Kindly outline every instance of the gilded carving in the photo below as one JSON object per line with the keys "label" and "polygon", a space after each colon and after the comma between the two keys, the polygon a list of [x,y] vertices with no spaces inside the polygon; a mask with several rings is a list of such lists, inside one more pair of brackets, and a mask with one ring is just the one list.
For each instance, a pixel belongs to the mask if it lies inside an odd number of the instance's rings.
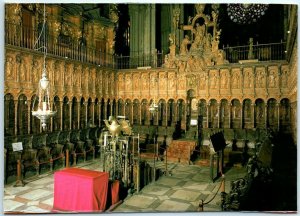
{"label": "gilded carving", "polygon": [[256,87],[259,88],[264,88],[265,86],[265,69],[263,68],[257,68],[256,73]]}
{"label": "gilded carving", "polygon": [[33,59],[32,76],[32,82],[34,83],[38,83],[39,79],[41,79],[42,69],[43,63],[43,59],[36,56],[35,55]]}
{"label": "gilded carving", "polygon": [[126,91],[130,91],[131,89],[131,84],[132,86],[131,79],[131,74],[127,74],[125,77]]}
{"label": "gilded carving", "polygon": [[142,76],[142,90],[145,90],[143,91],[147,90],[148,92],[149,88],[149,78],[148,73],[143,73]]}
{"label": "gilded carving", "polygon": [[227,70],[221,70],[220,74],[221,78],[221,86],[219,86],[223,89],[228,89],[229,79],[229,71]]}
{"label": "gilded carving", "polygon": [[237,89],[240,88],[240,72],[238,71],[233,71],[232,76],[232,81],[231,79],[232,83],[232,87],[233,89]]}
{"label": "gilded carving", "polygon": [[286,86],[287,88],[287,82],[288,74],[288,70],[289,69],[285,68],[283,70],[282,68],[281,81],[281,87],[285,88]]}
{"label": "gilded carving", "polygon": [[159,76],[159,89],[161,90],[166,89],[167,85],[167,79],[166,81],[167,75],[164,73],[160,73]]}
{"label": "gilded carving", "polygon": [[210,88],[215,89],[217,88],[217,83],[218,79],[217,72],[216,71],[212,71],[210,75],[211,75],[210,78]]}
{"label": "gilded carving", "polygon": [[14,63],[13,61],[13,57],[8,55],[6,57],[6,62],[5,67],[6,75],[5,77],[7,80],[14,79],[13,66],[14,68],[13,63]]}
{"label": "gilded carving", "polygon": [[175,90],[175,75],[176,74],[173,73],[169,74],[168,83],[169,85],[168,84],[168,89],[172,91]]}
{"label": "gilded carving", "polygon": [[75,68],[74,79],[74,83],[76,87],[80,87],[80,80],[82,69],[81,65],[76,65]]}
{"label": "gilded carving", "polygon": [[187,82],[188,88],[196,88],[197,86],[196,76],[194,74],[190,74],[192,75],[187,76]]}
{"label": "gilded carving", "polygon": [[250,88],[252,87],[253,77],[253,73],[251,68],[248,68],[244,69],[244,88]]}
{"label": "gilded carving", "polygon": [[150,90],[152,90],[156,89],[158,81],[157,79],[157,75],[155,73],[151,73],[150,76]]}
{"label": "gilded carving", "polygon": [[269,88],[273,88],[277,87],[278,81],[278,77],[276,72],[272,67],[269,71],[268,82],[268,86]]}
{"label": "gilded carving", "polygon": [[124,85],[123,74],[118,74],[118,87],[119,91],[124,91]]}
{"label": "gilded carving", "polygon": [[71,86],[72,84],[72,76],[74,69],[74,65],[69,63],[70,64],[66,64],[66,69],[64,79],[65,77],[65,81],[64,82],[66,86]]}
{"label": "gilded carving", "polygon": [[184,74],[180,74],[178,80],[178,89],[180,90],[184,90],[185,89],[185,85],[186,81],[185,76]]}
{"label": "gilded carving", "polygon": [[204,72],[200,74],[199,87],[200,90],[205,90],[206,86],[206,75]]}

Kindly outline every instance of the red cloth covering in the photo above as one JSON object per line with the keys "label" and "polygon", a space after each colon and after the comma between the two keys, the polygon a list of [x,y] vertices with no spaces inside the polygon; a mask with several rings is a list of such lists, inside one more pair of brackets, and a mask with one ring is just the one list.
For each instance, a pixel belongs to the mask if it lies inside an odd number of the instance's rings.
{"label": "red cloth covering", "polygon": [[116,180],[112,182],[111,187],[112,202],[111,205],[112,205],[116,204],[119,200],[119,186],[120,188],[119,184],[120,184],[118,180]]}
{"label": "red cloth covering", "polygon": [[105,211],[107,197],[108,183],[109,174],[105,172],[94,171],[76,168],[67,168],[60,171],[55,172],[54,177],[54,199],[53,210],[64,211],[89,212],[100,211]]}

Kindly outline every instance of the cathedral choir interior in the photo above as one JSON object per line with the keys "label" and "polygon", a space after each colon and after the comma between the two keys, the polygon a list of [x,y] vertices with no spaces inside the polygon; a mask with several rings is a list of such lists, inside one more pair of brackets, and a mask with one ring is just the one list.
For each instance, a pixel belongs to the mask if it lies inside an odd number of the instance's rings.
{"label": "cathedral choir interior", "polygon": [[52,4],[32,3],[5,3],[4,42],[4,128],[3,214],[78,213],[111,212],[115,213],[174,212],[214,212],[231,211],[264,212],[297,212],[297,51],[298,4],[195,4],[71,3]]}

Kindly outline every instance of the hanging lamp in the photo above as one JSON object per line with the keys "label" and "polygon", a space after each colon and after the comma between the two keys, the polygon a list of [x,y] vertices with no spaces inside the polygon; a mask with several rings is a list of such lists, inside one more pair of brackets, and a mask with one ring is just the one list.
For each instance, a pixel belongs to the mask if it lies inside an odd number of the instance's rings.
{"label": "hanging lamp", "polygon": [[37,110],[34,110],[36,101],[33,104],[33,108],[32,115],[40,119],[43,130],[46,130],[49,119],[55,115],[58,112],[51,109],[50,98],[50,82],[47,76],[46,65],[47,48],[46,45],[46,35],[45,28],[46,20],[45,3],[44,5],[43,24],[42,29],[38,38],[35,44],[36,45],[40,39],[42,34],[43,34],[44,41],[43,42],[43,46],[40,47],[35,50],[38,50],[43,49],[44,58],[43,63],[42,77],[39,82],[38,89],[38,103]]}

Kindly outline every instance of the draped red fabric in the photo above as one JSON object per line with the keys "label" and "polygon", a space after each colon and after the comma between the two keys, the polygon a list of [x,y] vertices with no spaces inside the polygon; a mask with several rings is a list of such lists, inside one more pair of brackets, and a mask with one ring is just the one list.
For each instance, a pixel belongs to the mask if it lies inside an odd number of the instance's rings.
{"label": "draped red fabric", "polygon": [[119,200],[119,190],[120,184],[118,180],[116,180],[112,182],[111,187],[112,202],[111,205],[112,205],[116,204]]}
{"label": "draped red fabric", "polygon": [[94,171],[76,168],[67,168],[60,171],[55,172],[54,177],[54,199],[53,210],[64,211],[87,212],[104,211],[106,206],[109,174],[105,172]]}

